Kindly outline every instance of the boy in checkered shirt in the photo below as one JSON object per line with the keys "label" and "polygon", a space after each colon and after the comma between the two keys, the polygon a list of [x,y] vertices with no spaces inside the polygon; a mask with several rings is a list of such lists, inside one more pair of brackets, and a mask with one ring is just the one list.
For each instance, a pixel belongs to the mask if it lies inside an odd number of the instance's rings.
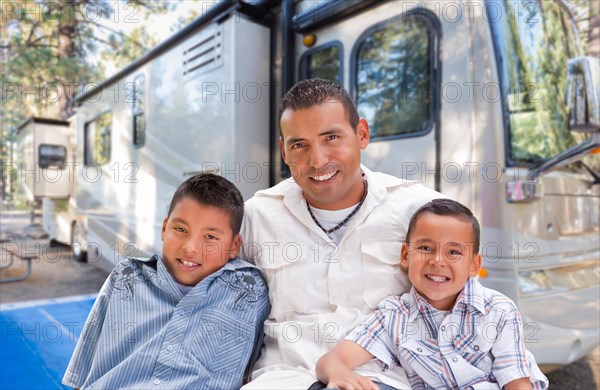
{"label": "boy in checkered shirt", "polygon": [[478,222],[469,209],[457,202],[447,199],[436,199],[422,206],[412,217],[401,253],[401,265],[407,272],[413,287],[410,292],[399,296],[390,296],[381,302],[375,312],[353,331],[333,350],[321,357],[316,368],[317,376],[328,388],[351,389],[390,389],[387,385],[376,384],[353,369],[376,357],[381,362],[383,370],[398,363],[404,368],[413,389],[451,388],[456,389],[546,389],[549,382],[539,369],[532,354],[524,348],[522,320],[513,301],[498,292],[484,287],[475,279],[481,267],[479,248],[480,227]]}

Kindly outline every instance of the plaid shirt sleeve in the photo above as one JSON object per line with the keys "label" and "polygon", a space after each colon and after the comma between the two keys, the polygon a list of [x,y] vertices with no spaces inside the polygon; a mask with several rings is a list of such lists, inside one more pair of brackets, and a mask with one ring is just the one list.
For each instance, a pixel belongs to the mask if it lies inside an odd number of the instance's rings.
{"label": "plaid shirt sleeve", "polygon": [[541,372],[538,367],[532,354],[526,350],[523,337],[524,331],[521,317],[517,309],[511,301],[509,309],[505,311],[504,315],[498,323],[498,336],[492,348],[492,353],[494,357],[494,362],[492,368],[492,373],[498,382],[501,388],[511,381],[525,377],[529,378],[534,389],[548,389],[548,380]]}
{"label": "plaid shirt sleeve", "polygon": [[387,301],[394,297],[388,297],[378,305],[377,309],[360,325],[347,335],[346,339],[356,343],[364,348],[389,367],[398,363],[396,348],[386,324],[392,323],[389,318],[399,315],[396,311],[389,307]]}

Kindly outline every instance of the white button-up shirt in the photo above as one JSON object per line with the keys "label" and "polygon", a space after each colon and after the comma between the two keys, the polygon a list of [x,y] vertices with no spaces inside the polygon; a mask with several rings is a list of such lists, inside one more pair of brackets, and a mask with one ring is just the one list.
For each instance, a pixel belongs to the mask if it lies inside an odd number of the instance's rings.
{"label": "white button-up shirt", "polygon": [[[314,371],[318,358],[332,348],[371,313],[382,299],[389,295],[407,292],[411,286],[400,267],[400,254],[409,221],[416,209],[425,203],[442,195],[420,184],[399,179],[389,175],[373,172],[362,166],[368,185],[368,194],[362,207],[348,223],[345,232],[338,246],[317,226],[310,216],[300,187],[291,179],[258,193],[246,203],[246,212],[241,234],[244,242],[242,257],[254,263],[263,270],[267,279],[272,310],[265,324],[265,347],[252,378],[253,382],[244,388],[306,388],[317,380]],[[367,376],[398,388],[408,388],[408,380],[400,367],[382,372],[380,365],[372,364],[362,368]],[[276,378],[287,378],[284,383]]]}

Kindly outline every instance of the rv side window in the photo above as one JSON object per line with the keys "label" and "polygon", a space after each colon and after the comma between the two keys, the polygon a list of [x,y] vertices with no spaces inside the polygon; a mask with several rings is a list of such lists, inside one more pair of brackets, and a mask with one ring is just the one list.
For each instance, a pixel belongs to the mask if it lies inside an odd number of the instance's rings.
{"label": "rv side window", "polygon": [[67,153],[67,149],[62,145],[40,144],[38,151],[38,162],[40,168],[45,169],[51,167],[51,166],[56,168],[63,169],[65,164]]}
{"label": "rv side window", "polygon": [[145,78],[142,73],[134,78],[133,87],[132,112],[133,112],[133,145],[138,148],[143,146],[145,142],[145,130],[146,132],[144,110],[145,92]]}
{"label": "rv side window", "polygon": [[368,121],[372,138],[406,135],[412,136],[428,132],[433,121],[434,105],[429,93],[432,89],[433,59],[432,27],[428,25],[423,17],[403,15],[399,18],[395,18],[375,26],[366,32],[358,41],[354,50],[354,91],[359,115]]}
{"label": "rv side window", "polygon": [[95,164],[100,165],[108,163],[110,160],[111,146],[111,136],[112,116],[112,112],[106,112],[95,119],[85,124],[85,143],[84,160],[86,165],[90,165]]}
{"label": "rv side window", "polygon": [[343,86],[342,64],[342,46],[340,42],[331,42],[305,52],[302,56],[300,63],[302,79],[315,78],[320,78],[334,81]]}

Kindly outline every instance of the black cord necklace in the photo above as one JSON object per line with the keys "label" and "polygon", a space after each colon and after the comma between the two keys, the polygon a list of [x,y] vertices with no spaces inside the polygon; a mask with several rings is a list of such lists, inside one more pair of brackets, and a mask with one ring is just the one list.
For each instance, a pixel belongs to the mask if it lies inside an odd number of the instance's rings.
{"label": "black cord necklace", "polygon": [[323,227],[319,222],[313,213],[309,204],[308,201],[306,202],[308,211],[311,217],[318,227],[325,232],[328,237],[332,233],[336,231],[346,224],[358,211],[364,202],[366,198],[368,191],[368,184],[366,180],[363,180],[364,186],[364,191],[361,199],[357,205],[352,211],[344,220],[334,227],[328,230]]}

